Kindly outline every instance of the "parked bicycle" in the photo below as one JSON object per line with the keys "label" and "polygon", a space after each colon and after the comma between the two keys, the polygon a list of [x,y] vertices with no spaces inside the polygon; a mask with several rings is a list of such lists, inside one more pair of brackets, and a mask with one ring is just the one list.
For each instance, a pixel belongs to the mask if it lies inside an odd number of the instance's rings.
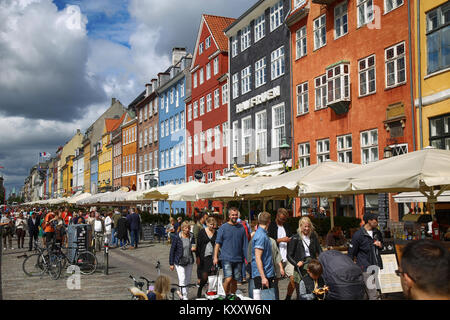
{"label": "parked bicycle", "polygon": [[131,275],[129,275],[129,279],[130,277],[134,282],[134,287],[132,287],[128,288],[131,294],[131,300],[148,300],[147,292],[150,290],[150,284],[154,284],[156,282],[154,281],[149,280],[146,278],[141,276],[139,279],[145,280],[143,281],[139,281]]}
{"label": "parked bicycle", "polygon": [[48,273],[52,280],[56,280],[60,277],[62,269],[61,262],[57,255],[50,250],[40,247],[39,243],[35,241],[35,246],[38,252],[26,257],[22,264],[22,268],[24,272],[27,276],[41,276],[46,273]]}
{"label": "parked bicycle", "polygon": [[79,267],[81,274],[88,275],[92,274],[96,271],[98,264],[97,258],[94,254],[89,251],[85,251],[79,252],[78,244],[83,242],[75,242],[76,246],[75,247],[71,247],[67,248],[76,250],[72,262],[63,251],[60,244],[55,244],[52,249],[53,251],[61,262],[62,266],[65,268],[69,265],[74,265]]}

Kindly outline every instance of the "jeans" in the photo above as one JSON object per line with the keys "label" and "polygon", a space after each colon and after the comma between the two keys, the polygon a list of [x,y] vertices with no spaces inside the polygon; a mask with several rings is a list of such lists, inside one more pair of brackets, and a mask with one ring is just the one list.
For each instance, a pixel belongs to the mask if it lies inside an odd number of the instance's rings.
{"label": "jeans", "polygon": [[223,272],[224,274],[224,279],[231,277],[233,277],[233,279],[237,281],[241,281],[242,279],[242,262],[234,262],[222,261]]}
{"label": "jeans", "polygon": [[115,236],[115,234],[114,236],[116,230],[117,229],[113,228],[111,230],[111,240],[109,245],[111,246],[115,245],[113,246],[117,245],[118,240]]}
{"label": "jeans", "polygon": [[136,248],[137,248],[139,240],[139,230],[135,229],[137,230],[130,230],[131,240],[131,245],[135,247]]}
{"label": "jeans", "polygon": [[38,241],[38,232],[29,232],[29,248],[31,251],[33,247],[33,243]]}
{"label": "jeans", "polygon": [[[192,271],[193,267],[193,264],[189,264],[186,266],[182,266],[174,264],[177,272],[179,282],[179,286],[185,286],[189,284],[190,284]],[[186,287],[182,287],[181,289],[182,297],[183,295],[183,300],[188,300],[188,288]]]}

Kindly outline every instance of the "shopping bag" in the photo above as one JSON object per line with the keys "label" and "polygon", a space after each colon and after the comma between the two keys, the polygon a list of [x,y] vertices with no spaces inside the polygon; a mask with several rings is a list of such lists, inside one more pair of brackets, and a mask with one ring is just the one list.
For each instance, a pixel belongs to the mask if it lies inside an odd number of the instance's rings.
{"label": "shopping bag", "polygon": [[224,296],[226,295],[223,286],[223,275],[221,271],[219,270],[216,275],[212,275],[208,277],[208,290],[207,294],[210,295],[215,295]]}
{"label": "shopping bag", "polygon": [[263,289],[254,289],[253,292],[253,299],[256,300],[276,300],[275,295],[275,288],[267,288]]}

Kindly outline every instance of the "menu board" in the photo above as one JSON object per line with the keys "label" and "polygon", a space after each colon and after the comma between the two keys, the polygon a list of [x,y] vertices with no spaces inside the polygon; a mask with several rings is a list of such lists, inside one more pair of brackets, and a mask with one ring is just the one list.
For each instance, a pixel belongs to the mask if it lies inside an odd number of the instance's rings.
{"label": "menu board", "polygon": [[154,226],[151,224],[143,224],[142,226],[143,240],[146,241],[153,241],[154,239]]}
{"label": "menu board", "polygon": [[395,253],[390,254],[381,254],[383,265],[383,269],[380,270],[378,274],[378,278],[382,293],[386,293],[403,292],[401,284],[400,279],[395,273],[398,268],[397,260]]}

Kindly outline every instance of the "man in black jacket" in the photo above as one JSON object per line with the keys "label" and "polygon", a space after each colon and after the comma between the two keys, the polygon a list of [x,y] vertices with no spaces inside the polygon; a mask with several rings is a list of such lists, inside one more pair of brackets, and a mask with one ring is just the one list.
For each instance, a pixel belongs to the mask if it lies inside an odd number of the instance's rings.
{"label": "man in black jacket", "polygon": [[27,222],[28,228],[29,238],[29,251],[32,251],[34,241],[38,241],[38,237],[39,231],[40,220],[39,216],[37,216],[35,211],[33,211]]}
{"label": "man in black jacket", "polygon": [[369,300],[377,300],[377,290],[374,283],[376,277],[372,273],[373,267],[376,266],[380,268],[383,267],[379,250],[383,247],[381,238],[377,228],[378,224],[378,215],[371,213],[366,213],[363,218],[365,224],[354,234],[348,251],[348,255],[353,261],[356,257],[356,264],[362,268],[366,290]]}
{"label": "man in black jacket", "polygon": [[286,300],[290,300],[293,293],[296,287],[293,275],[294,270],[294,266],[287,260],[287,246],[290,240],[292,233],[287,223],[288,215],[287,210],[283,208],[279,208],[276,215],[275,223],[270,223],[268,229],[268,236],[274,239],[277,243],[282,259],[283,266],[286,274],[290,279],[287,290]]}

